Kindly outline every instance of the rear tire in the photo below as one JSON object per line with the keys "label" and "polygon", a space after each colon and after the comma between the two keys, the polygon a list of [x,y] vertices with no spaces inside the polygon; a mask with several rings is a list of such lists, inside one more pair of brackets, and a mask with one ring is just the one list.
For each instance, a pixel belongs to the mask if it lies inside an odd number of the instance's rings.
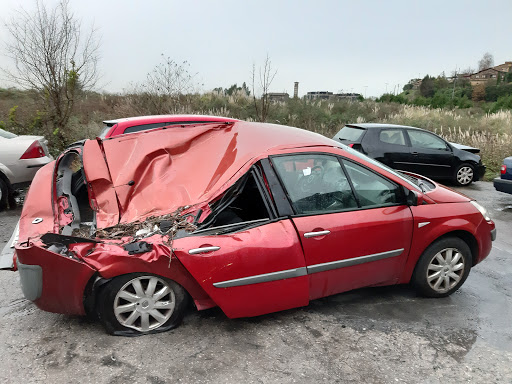
{"label": "rear tire", "polygon": [[456,169],[454,177],[454,181],[457,185],[462,186],[466,186],[472,183],[474,179],[475,173],[474,167],[471,164],[467,163],[461,163]]}
{"label": "rear tire", "polygon": [[178,326],[182,321],[188,298],[185,290],[178,284],[171,280],[155,275],[139,273],[135,273],[116,277],[100,291],[97,307],[98,316],[108,333],[120,335],[139,335],[166,331]]}
{"label": "rear tire", "polygon": [[419,294],[428,297],[445,297],[450,295],[458,289],[468,277],[472,264],[472,255],[469,246],[462,239],[455,237],[448,237],[434,242],[424,251],[417,264],[411,281]]}
{"label": "rear tire", "polygon": [[7,208],[8,194],[9,190],[7,185],[4,180],[3,181],[0,177],[0,211],[1,211]]}

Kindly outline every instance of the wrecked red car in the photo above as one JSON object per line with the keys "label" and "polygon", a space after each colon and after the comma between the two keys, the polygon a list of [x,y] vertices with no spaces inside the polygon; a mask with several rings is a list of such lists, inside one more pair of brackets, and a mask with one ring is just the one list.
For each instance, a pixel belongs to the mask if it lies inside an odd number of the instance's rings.
{"label": "wrecked red car", "polygon": [[293,127],[237,121],[224,124],[202,124],[163,128],[75,144],[37,174],[28,193],[19,224],[19,239],[16,245],[17,266],[25,296],[43,310],[67,314],[96,314],[109,333],[124,335],[152,333],[178,326],[190,298],[199,310],[219,306],[229,318],[254,316],[306,305],[312,300],[361,287],[411,283],[423,296],[444,297],[461,287],[471,269],[489,255],[496,232],[494,223],[479,204],[422,176],[394,171],[352,149],[320,135]]}

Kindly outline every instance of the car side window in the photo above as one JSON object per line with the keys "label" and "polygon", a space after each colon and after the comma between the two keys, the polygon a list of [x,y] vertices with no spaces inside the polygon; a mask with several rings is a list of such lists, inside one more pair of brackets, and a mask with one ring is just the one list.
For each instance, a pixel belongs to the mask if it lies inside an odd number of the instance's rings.
{"label": "car side window", "polygon": [[361,208],[371,208],[389,205],[395,205],[401,202],[401,194],[398,186],[385,178],[371,171],[366,168],[347,160],[343,160],[344,165],[352,183]]}
{"label": "car side window", "polygon": [[407,132],[409,136],[412,146],[422,148],[440,150],[449,150],[446,144],[443,140],[436,136],[430,133],[416,130],[408,130]]}
{"label": "car side window", "polygon": [[380,132],[379,136],[379,140],[384,143],[390,144],[401,145],[405,146],[406,144],[405,138],[404,135],[403,130],[399,129],[385,129]]}
{"label": "car side window", "polygon": [[345,173],[337,157],[313,153],[309,154],[291,155],[276,157],[272,159],[276,171],[285,187],[294,210],[298,214],[310,214],[351,209],[359,207]]}

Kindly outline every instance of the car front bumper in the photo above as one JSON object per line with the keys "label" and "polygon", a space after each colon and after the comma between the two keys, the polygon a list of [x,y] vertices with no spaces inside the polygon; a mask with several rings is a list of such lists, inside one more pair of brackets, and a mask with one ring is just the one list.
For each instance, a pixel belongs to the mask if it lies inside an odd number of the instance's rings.
{"label": "car front bumper", "polygon": [[494,186],[496,190],[502,192],[512,194],[512,180],[503,179],[499,178],[495,178],[493,181]]}

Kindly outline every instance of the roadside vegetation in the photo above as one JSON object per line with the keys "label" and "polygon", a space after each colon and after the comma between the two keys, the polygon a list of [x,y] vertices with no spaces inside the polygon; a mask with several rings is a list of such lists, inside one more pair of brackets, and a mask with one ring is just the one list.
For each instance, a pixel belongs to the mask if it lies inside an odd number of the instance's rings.
{"label": "roadside vegetation", "polygon": [[[300,99],[291,99],[286,102],[271,103],[268,110],[267,122],[295,126],[320,133],[330,138],[346,123],[374,122],[400,124],[424,128],[440,135],[449,141],[455,142],[480,148],[483,160],[488,168],[488,179],[493,177],[498,172],[503,158],[512,154],[512,110],[502,109],[495,112],[486,112],[485,108],[477,107],[448,109],[397,103],[367,100],[361,101],[308,101]],[[64,142],[68,143],[85,138],[94,138],[101,130],[103,120],[124,117],[162,113],[197,114],[205,114],[237,118],[250,121],[259,121],[261,116],[257,111],[251,93],[245,85],[239,86],[235,84],[225,89],[219,88],[212,92],[181,95],[156,102],[157,95],[131,91],[122,95],[85,92],[75,104],[75,109],[63,134]],[[0,89],[0,128],[19,134],[51,134],[52,130],[51,122],[38,107],[37,95],[30,91],[23,91],[15,89]],[[55,155],[63,149],[55,140],[51,148]]]}

